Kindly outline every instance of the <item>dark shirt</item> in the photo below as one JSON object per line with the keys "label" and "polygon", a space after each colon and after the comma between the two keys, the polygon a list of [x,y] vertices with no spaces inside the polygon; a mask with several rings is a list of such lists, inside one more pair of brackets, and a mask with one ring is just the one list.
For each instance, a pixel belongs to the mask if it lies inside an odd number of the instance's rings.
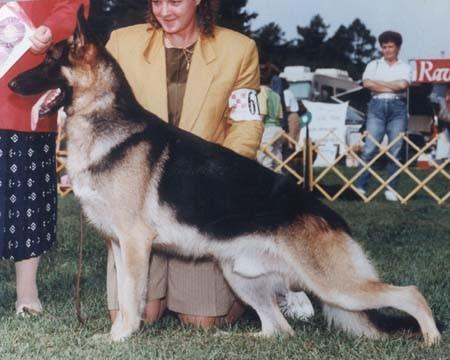
{"label": "dark shirt", "polygon": [[167,93],[168,97],[168,111],[169,123],[175,126],[178,126],[181,116],[185,91],[189,70],[195,44],[185,49],[173,48],[165,48],[166,62]]}

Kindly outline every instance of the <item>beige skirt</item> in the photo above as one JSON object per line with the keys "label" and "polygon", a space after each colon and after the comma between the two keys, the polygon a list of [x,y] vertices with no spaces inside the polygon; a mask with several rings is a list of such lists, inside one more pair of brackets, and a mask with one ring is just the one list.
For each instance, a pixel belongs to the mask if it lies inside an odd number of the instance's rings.
{"label": "beige skirt", "polygon": [[[212,261],[188,261],[155,253],[151,255],[150,265],[147,301],[158,299],[166,297],[168,309],[178,313],[192,315],[217,317],[226,315],[229,311],[236,298],[225,280],[219,267]],[[116,273],[113,256],[108,256],[107,277],[107,298],[109,311],[119,309],[118,302]]]}

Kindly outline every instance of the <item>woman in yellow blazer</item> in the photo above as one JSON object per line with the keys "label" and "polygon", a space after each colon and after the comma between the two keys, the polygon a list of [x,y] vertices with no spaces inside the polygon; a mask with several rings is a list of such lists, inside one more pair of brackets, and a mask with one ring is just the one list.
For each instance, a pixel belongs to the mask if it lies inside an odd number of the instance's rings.
{"label": "woman in yellow blazer", "polygon": [[[263,130],[256,99],[256,93],[259,89],[259,67],[257,50],[254,41],[238,33],[214,25],[215,13],[218,6],[218,0],[152,0],[150,4],[149,24],[137,25],[117,30],[112,33],[107,47],[120,64],[138,100],[144,107],[170,123],[212,142],[221,144],[246,157],[255,158]],[[217,325],[223,320],[234,320],[240,311],[240,307],[227,285],[218,267],[211,261],[192,262],[154,254],[151,261],[148,301],[144,317],[149,321],[158,319],[166,306],[178,314],[182,322],[205,327]],[[118,308],[116,292],[117,288],[113,258],[108,256],[108,306],[113,320]]]}

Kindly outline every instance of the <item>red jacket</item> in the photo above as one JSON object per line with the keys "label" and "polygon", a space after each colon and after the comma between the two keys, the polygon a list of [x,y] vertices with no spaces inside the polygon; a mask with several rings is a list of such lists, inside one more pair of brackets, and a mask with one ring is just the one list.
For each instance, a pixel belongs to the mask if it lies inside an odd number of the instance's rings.
{"label": "red jacket", "polygon": [[[18,74],[39,64],[43,59],[45,55],[35,55],[29,50],[0,80],[0,129],[5,129],[21,131],[31,131],[30,124],[30,115],[31,109],[40,96],[34,96],[24,97],[14,94],[8,87],[9,81]],[[54,0],[20,1],[18,2],[33,23],[35,27],[46,25],[51,29],[54,43],[69,37],[73,33],[76,23],[76,13],[81,3],[85,4],[85,11],[88,12],[89,0]],[[56,116],[40,119],[36,132],[41,132],[56,131]]]}

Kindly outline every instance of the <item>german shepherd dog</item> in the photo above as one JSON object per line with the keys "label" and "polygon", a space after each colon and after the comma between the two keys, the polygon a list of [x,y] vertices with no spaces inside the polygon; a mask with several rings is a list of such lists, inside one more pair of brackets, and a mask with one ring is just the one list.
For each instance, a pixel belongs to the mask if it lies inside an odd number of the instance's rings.
{"label": "german shepherd dog", "polygon": [[73,185],[73,189],[90,221],[102,232],[112,239],[112,247],[118,274],[120,312],[111,329],[111,338],[117,341],[128,337],[139,329],[144,306],[150,254],[153,246],[190,258],[211,257],[219,264],[227,281],[235,293],[256,311],[261,321],[262,335],[293,335],[293,330],[279,309],[277,298],[299,289],[306,289],[317,296],[323,304],[323,311],[328,323],[357,336],[378,337],[381,333],[370,320],[366,310],[391,307],[404,311],[417,319],[426,344],[431,345],[439,341],[440,335],[426,300],[415,286],[400,287],[383,283],[361,248],[352,238],[347,225],[341,217],[285,177],[264,168],[258,163],[168,124],[139,105],[120,67],[107,50],[94,40],[80,9],[77,27],[72,38],[50,47],[43,64],[21,74],[11,81],[10,86],[16,93],[24,95],[37,94],[50,89],[59,89],[57,96],[50,97],[40,110],[41,117],[64,105],[68,116],[65,123],[68,150],[67,169]]}

